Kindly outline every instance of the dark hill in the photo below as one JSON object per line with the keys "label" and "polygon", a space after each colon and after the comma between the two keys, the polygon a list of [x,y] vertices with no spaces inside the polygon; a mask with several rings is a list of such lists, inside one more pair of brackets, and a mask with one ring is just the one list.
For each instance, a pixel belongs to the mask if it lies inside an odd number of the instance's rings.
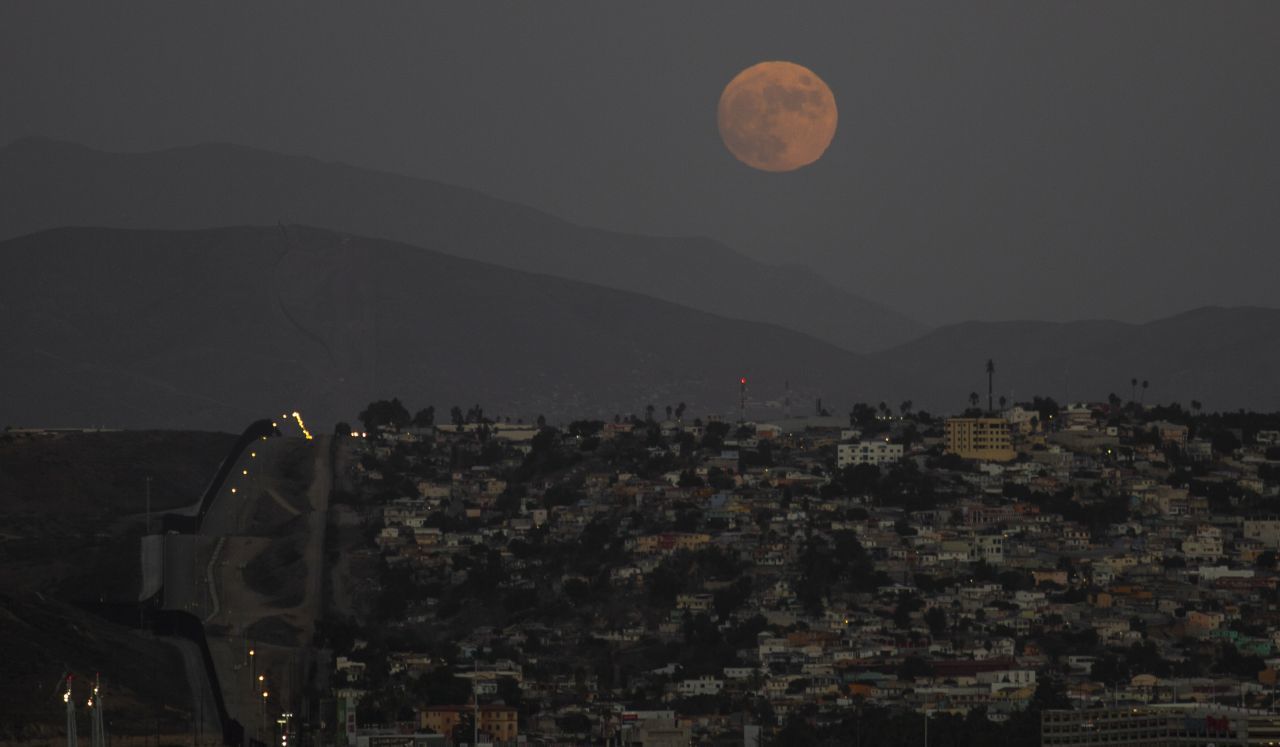
{"label": "dark hill", "polygon": [[992,357],[996,361],[995,395],[1028,400],[1033,393],[1053,396],[1059,400],[1104,400],[1110,392],[1129,400],[1132,378],[1151,383],[1144,396],[1146,403],[1200,400],[1208,410],[1240,408],[1280,411],[1280,310],[1254,307],[1226,308],[1207,307],[1142,325],[1109,321],[968,323],[940,328],[915,341],[874,356],[887,367],[910,372],[909,379],[925,401],[938,402],[948,411],[966,408],[970,391],[980,393],[985,407],[986,390],[985,361]]}
{"label": "dark hill", "polygon": [[63,226],[100,226],[139,229],[195,229],[239,225],[305,224],[358,235],[395,240],[467,258],[632,291],[723,316],[779,324],[855,351],[886,348],[918,336],[925,328],[909,318],[841,290],[806,268],[761,264],[709,239],[637,236],[577,226],[528,207],[502,201],[474,191],[435,182],[229,145],[205,145],[137,154],[108,153],[46,139],[28,139],[0,148],[0,240]]}
{"label": "dark hill", "polygon": [[1041,393],[1061,400],[1104,399],[1111,391],[1127,398],[1130,378],[1150,380],[1146,402],[1201,400],[1207,409],[1280,409],[1280,311],[1260,308],[1204,309],[1139,326],[1109,322],[1043,323],[970,323],[939,329],[910,344],[864,357],[778,326],[728,319],[635,294],[491,265],[401,244],[305,228],[230,228],[200,231],[54,230],[0,243],[0,372],[0,424],[207,428],[233,430],[258,417],[298,408],[320,428],[351,417],[368,401],[398,395],[412,408],[433,404],[444,418],[450,406],[480,403],[491,416],[606,417],[686,401],[692,413],[732,412],[737,403],[736,378],[747,374],[756,416],[777,418],[782,410],[759,407],[780,400],[788,381],[795,413],[811,412],[817,396],[838,413],[855,401],[913,401],[917,407],[952,413],[966,407],[969,392],[986,393],[984,361],[996,359],[996,392],[1017,401]]}
{"label": "dark hill", "polygon": [[233,429],[257,417],[297,408],[318,424],[349,418],[370,400],[397,394],[418,407],[432,402],[443,416],[451,405],[483,404],[489,413],[516,416],[608,416],[686,401],[694,411],[727,410],[736,400],[736,378],[744,373],[752,378],[753,392],[781,393],[789,380],[798,399],[855,386],[866,368],[859,357],[813,338],[772,325],[731,320],[635,294],[491,265],[404,245],[305,228],[285,229],[271,227],[194,231],[54,230],[0,243],[0,313],[6,321],[0,328],[0,422],[12,424],[76,424]]}

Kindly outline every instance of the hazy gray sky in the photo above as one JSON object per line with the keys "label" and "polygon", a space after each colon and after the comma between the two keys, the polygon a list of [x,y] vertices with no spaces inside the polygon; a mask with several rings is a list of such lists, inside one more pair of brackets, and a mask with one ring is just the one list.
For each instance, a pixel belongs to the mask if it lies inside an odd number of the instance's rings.
{"label": "hazy gray sky", "polygon": [[[1270,2],[816,2],[524,2],[58,3],[9,1],[0,6],[0,141],[34,133],[119,151],[224,141],[386,169],[470,186],[589,224],[639,232],[710,234],[762,260],[810,264],[844,286],[933,323],[978,318],[1151,318],[1206,304],[1280,306],[1280,3]],[[721,87],[743,67],[766,59],[788,59],[812,68],[833,87],[841,124],[828,154],[812,167],[784,175],[751,171],[725,152],[714,126]]]}

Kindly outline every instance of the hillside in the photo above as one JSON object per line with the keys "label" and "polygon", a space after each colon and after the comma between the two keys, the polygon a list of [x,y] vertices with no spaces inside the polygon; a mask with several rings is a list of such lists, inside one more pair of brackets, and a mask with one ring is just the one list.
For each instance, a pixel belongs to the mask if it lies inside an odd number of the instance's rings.
{"label": "hillside", "polygon": [[87,744],[89,728],[84,704],[90,694],[92,677],[101,674],[109,733],[116,738],[137,734],[190,735],[191,694],[180,652],[170,643],[121,627],[59,601],[34,592],[13,593],[7,590],[0,592],[0,650],[5,662],[5,676],[0,679],[0,697],[6,705],[0,709],[0,741],[24,744],[64,744],[65,707],[61,698],[63,674],[71,671],[80,722],[80,739]]}
{"label": "hillside", "polygon": [[395,240],[467,258],[627,290],[727,317],[778,324],[852,350],[878,350],[917,337],[925,328],[906,316],[852,295],[803,267],[761,264],[709,239],[637,236],[577,226],[541,212],[466,189],[429,181],[228,145],[205,145],[138,154],[105,153],[66,143],[30,138],[0,148],[0,240],[63,226],[99,226],[141,229],[197,229],[236,225],[305,224],[358,235]]}
{"label": "hillside", "polygon": [[0,278],[0,311],[8,321],[0,330],[0,389],[17,394],[0,403],[0,423],[53,425],[89,422],[120,426],[234,429],[256,417],[295,408],[325,427],[352,416],[371,400],[396,394],[420,407],[433,402],[443,418],[451,405],[483,404],[489,413],[517,417],[603,416],[685,401],[693,411],[726,411],[736,403],[738,375],[751,377],[753,397],[780,397],[788,380],[798,403],[865,382],[866,364],[854,354],[778,326],[731,320],[631,293],[485,264],[411,246],[312,229],[271,227],[195,231],[55,230],[0,243],[0,260],[10,271]]}
{"label": "hillside", "polygon": [[184,507],[199,499],[234,439],[222,433],[134,431],[130,432],[21,435],[0,432],[0,527],[0,589],[49,592],[69,601],[98,600],[133,601],[138,590],[138,546],[146,504],[146,480],[151,477],[151,508],[156,512]]}
{"label": "hillside", "polygon": [[1132,393],[1131,379],[1150,381],[1148,391],[1136,390],[1146,403],[1197,400],[1210,410],[1280,410],[1280,310],[1254,307],[1226,308],[1207,307],[1145,324],[1128,324],[1110,321],[968,323],[940,328],[915,341],[874,356],[887,368],[910,372],[908,382],[919,394],[915,400],[951,411],[966,408],[970,391],[986,396],[985,362],[989,357],[996,361],[995,394],[1012,400],[1029,398],[1033,393],[1053,396],[1059,400],[1105,399],[1111,392],[1128,400]]}
{"label": "hillside", "polygon": [[837,414],[856,401],[914,402],[917,407],[954,412],[967,406],[969,392],[986,393],[984,362],[996,359],[996,391],[1014,400],[1040,394],[1075,400],[1128,395],[1130,378],[1151,381],[1146,402],[1200,400],[1207,409],[1280,409],[1280,311],[1256,308],[1204,309],[1142,325],[1107,322],[1043,323],[968,323],[939,329],[914,342],[871,356],[857,355],[781,327],[728,319],[638,295],[559,278],[527,273],[396,243],[307,228],[228,228],[198,231],[55,230],[0,243],[0,262],[13,270],[0,278],[0,311],[9,322],[0,331],[0,387],[17,395],[0,401],[0,423],[12,425],[83,425],[234,430],[261,415],[298,409],[320,429],[349,419],[371,400],[397,395],[415,408],[434,403],[442,419],[452,405],[482,404],[488,414],[523,419],[601,417],[687,402],[691,412],[733,413],[737,405],[737,377],[747,375],[755,415],[775,419],[788,383],[794,412],[808,413],[819,396]]}
{"label": "hillside", "polygon": [[145,477],[152,477],[151,508],[158,511],[187,506],[201,495],[235,438],[223,433],[138,431],[126,432],[0,433],[0,562],[0,660],[4,660],[6,676],[0,679],[0,697],[8,706],[0,710],[0,742],[33,743],[61,741],[65,713],[58,679],[66,670],[73,673],[83,740],[88,738],[84,706],[94,674],[102,674],[109,732],[118,737],[130,734],[190,735],[192,715],[191,676],[183,660],[190,646],[125,628],[76,605],[125,604],[136,601],[139,589],[139,546],[146,503]]}

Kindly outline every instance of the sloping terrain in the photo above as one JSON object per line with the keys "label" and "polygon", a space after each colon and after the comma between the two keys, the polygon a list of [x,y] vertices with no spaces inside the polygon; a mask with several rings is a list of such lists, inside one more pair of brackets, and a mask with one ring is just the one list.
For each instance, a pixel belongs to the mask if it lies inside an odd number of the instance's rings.
{"label": "sloping terrain", "polygon": [[1200,400],[1207,409],[1280,409],[1280,311],[1258,308],[1204,309],[1140,326],[1109,322],[1044,323],[970,323],[943,328],[909,344],[865,357],[777,326],[727,319],[630,293],[491,265],[394,243],[305,228],[257,227],[193,231],[55,230],[0,243],[0,262],[14,271],[0,277],[0,389],[15,395],[0,401],[0,424],[103,424],[127,426],[233,429],[263,414],[300,409],[317,429],[351,418],[368,402],[397,395],[413,408],[434,404],[442,419],[450,407],[480,403],[488,414],[523,419],[605,417],[685,401],[693,413],[736,411],[738,376],[747,376],[756,416],[777,418],[787,386],[795,413],[811,412],[818,397],[837,414],[856,401],[914,402],[917,407],[954,412],[968,406],[969,392],[986,393],[985,360],[996,361],[995,389],[1013,402],[1038,394],[1073,400],[1128,396],[1131,378],[1150,381],[1145,402]]}
{"label": "sloping terrain", "polygon": [[722,318],[631,293],[471,261],[404,245],[304,228],[269,227],[179,232],[65,228],[0,243],[0,262],[12,271],[0,277],[0,389],[17,395],[0,403],[0,423],[43,424],[98,422],[129,426],[234,428],[262,414],[299,409],[316,424],[351,418],[365,403],[394,394],[445,413],[449,406],[482,403],[489,413],[523,417],[607,415],[685,401],[695,410],[728,410],[736,400],[738,376],[749,375],[755,392],[782,393],[788,380],[798,397],[854,387],[864,366],[856,355],[781,327]]}
{"label": "sloping terrain", "polygon": [[68,600],[127,601],[137,599],[139,544],[146,507],[146,479],[151,477],[151,505],[154,513],[185,506],[198,499],[235,438],[224,433],[136,431],[115,433],[65,433],[36,435],[0,434],[0,588],[8,590],[40,590]]}
{"label": "sloping terrain", "polygon": [[0,592],[0,634],[5,674],[0,680],[0,741],[33,742],[41,738],[62,743],[65,714],[60,681],[67,670],[76,676],[72,685],[79,715],[80,737],[87,742],[89,727],[85,707],[94,674],[101,674],[109,731],[112,735],[189,733],[192,701],[181,657],[174,647],[158,639],[144,636],[40,594]]}
{"label": "sloping terrain", "polygon": [[[1254,409],[1272,411],[1280,407],[1280,310],[1251,307],[1233,308],[1204,308],[1145,324],[1127,324],[1113,321],[968,323],[940,328],[920,339],[873,357],[888,369],[904,371],[917,397],[914,402],[953,411],[967,407],[969,392],[980,392],[985,407],[986,389],[985,361],[990,358],[996,362],[995,393],[1012,401],[1036,394],[1052,396],[1061,401],[1104,400],[1111,392],[1127,400],[1135,394],[1146,403],[1198,400],[1209,410]],[[1130,386],[1133,378],[1150,383],[1147,391]]]}
{"label": "sloping terrain", "polygon": [[805,268],[765,265],[705,238],[637,236],[577,226],[531,208],[499,200],[474,191],[435,182],[227,145],[205,145],[138,154],[105,153],[67,143],[31,138],[0,148],[0,240],[63,226],[100,226],[143,229],[195,229],[239,225],[305,224],[364,236],[391,239],[454,255],[639,293],[728,317],[773,323],[815,336],[851,350],[877,350],[914,338],[926,328],[904,315],[855,296]]}
{"label": "sloping terrain", "polygon": [[110,605],[136,601],[139,583],[139,545],[145,501],[145,477],[151,476],[153,511],[182,507],[197,500],[235,438],[221,433],[143,431],[139,432],[28,434],[0,433],[0,661],[4,661],[0,689],[0,742],[62,742],[64,713],[59,680],[65,671],[72,671],[83,739],[88,739],[88,719],[84,708],[93,675],[100,672],[106,697],[108,730],[115,737],[131,734],[190,734],[195,714],[180,646],[116,624],[74,605],[103,602]]}

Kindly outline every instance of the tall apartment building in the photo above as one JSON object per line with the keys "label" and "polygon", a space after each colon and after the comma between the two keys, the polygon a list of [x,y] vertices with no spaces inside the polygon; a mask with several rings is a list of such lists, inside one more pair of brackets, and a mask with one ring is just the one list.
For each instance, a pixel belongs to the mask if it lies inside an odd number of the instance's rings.
{"label": "tall apartment building", "polygon": [[963,417],[947,418],[945,423],[944,442],[947,453],[955,454],[963,458],[988,461],[1009,461],[1015,458],[1016,454],[1013,446],[1009,423],[1003,418]]}

